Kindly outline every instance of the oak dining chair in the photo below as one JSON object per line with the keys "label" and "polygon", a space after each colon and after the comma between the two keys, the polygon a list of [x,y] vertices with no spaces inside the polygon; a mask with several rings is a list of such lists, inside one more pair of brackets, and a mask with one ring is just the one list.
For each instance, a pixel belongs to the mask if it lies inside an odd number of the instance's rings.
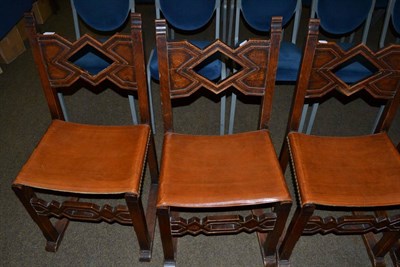
{"label": "oak dining chair", "polygon": [[[287,230],[279,251],[279,258],[281,266],[290,265],[290,257],[300,236],[317,234],[362,235],[373,266],[385,266],[384,257],[400,238],[399,224],[400,220],[399,208],[400,204],[400,155],[387,133],[399,107],[400,101],[400,45],[392,45],[375,52],[362,43],[346,51],[336,43],[319,40],[319,20],[311,18],[298,81],[295,90],[287,130],[287,138],[281,150],[280,159],[283,170],[290,161],[298,197],[298,206]],[[304,103],[330,99],[334,96],[348,101],[363,97],[376,101],[384,106],[384,111],[373,134],[357,135],[309,135],[299,131],[300,119]],[[336,74],[336,70],[355,57],[361,57],[375,67],[375,72],[370,76],[358,82],[348,84]],[[321,210],[330,215],[323,218],[320,215]],[[359,121],[367,120],[367,116],[358,116]],[[347,213],[336,217],[335,211]],[[334,110],[340,112],[340,106]],[[382,237],[373,234],[382,233]]]}
{"label": "oak dining chair", "polygon": [[[150,125],[141,24],[141,15],[132,13],[130,18],[131,28],[130,34],[115,34],[103,43],[87,34],[72,42],[53,32],[37,33],[33,14],[26,14],[26,27],[43,90],[50,110],[52,120],[46,132],[12,184],[12,188],[30,216],[40,229],[47,241],[46,246],[47,251],[55,252],[58,248],[70,221],[77,221],[118,223],[132,226],[136,233],[140,249],[140,261],[149,261],[151,256],[156,216],[156,203],[158,180],[158,168],[154,140]],[[65,121],[57,95],[59,89],[75,91],[78,83],[93,91],[98,95],[106,89],[115,87],[138,95],[141,120],[139,125],[104,125],[84,124]],[[110,64],[95,75],[74,64],[71,59],[76,57],[81,49],[89,47],[96,55],[103,57]],[[145,211],[141,200],[143,179],[146,165],[149,166],[151,178],[147,210]],[[126,205],[120,204],[113,207],[109,204],[100,205],[96,200],[109,202],[114,199],[125,199]]]}
{"label": "oak dining chair", "polygon": [[[177,238],[186,235],[196,235],[200,234],[211,235],[247,233],[256,232],[265,266],[276,266],[276,249],[291,207],[291,198],[274,149],[268,128],[280,46],[282,18],[274,17],[272,21],[271,39],[249,40],[240,47],[232,48],[218,39],[202,50],[187,41],[168,41],[165,20],[156,20],[156,41],[159,64],[163,119],[164,125],[164,138],[160,176],[160,185],[157,204],[157,212],[164,255],[164,266],[175,266],[176,260]],[[258,130],[229,135],[198,135],[175,132],[173,122],[173,105],[174,101],[190,98],[195,95],[220,94],[232,89],[243,94],[263,98]],[[196,73],[195,67],[216,53],[221,53],[243,67],[221,82],[216,83]],[[189,212],[193,217],[181,217],[179,212]],[[208,213],[203,218],[198,212]],[[239,210],[249,215],[240,215]]]}

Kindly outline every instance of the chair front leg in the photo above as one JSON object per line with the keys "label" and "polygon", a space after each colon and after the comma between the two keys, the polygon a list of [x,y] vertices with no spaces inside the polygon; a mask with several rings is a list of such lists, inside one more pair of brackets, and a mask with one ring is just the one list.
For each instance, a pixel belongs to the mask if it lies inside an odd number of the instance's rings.
{"label": "chair front leg", "polygon": [[288,228],[282,243],[279,249],[279,266],[290,266],[290,262],[289,260],[296,243],[302,234],[307,224],[315,209],[315,205],[305,205],[305,206],[297,208]]}
{"label": "chair front leg", "polygon": [[[285,227],[286,221],[290,211],[291,206],[291,202],[286,203],[277,203],[274,209],[274,213],[276,214],[276,220],[274,228],[271,232],[265,233],[257,232],[257,235],[261,251],[263,258],[264,266],[267,267],[273,266],[277,266],[277,248],[282,234]],[[263,214],[263,210],[253,210],[253,214],[258,215],[258,216]]]}
{"label": "chair front leg", "polygon": [[140,253],[139,260],[142,261],[150,261],[152,252],[152,243],[153,239],[151,238],[148,230],[147,223],[141,200],[137,195],[130,194],[126,193],[125,196],[127,206],[131,215],[132,222],[134,230],[135,230],[139,245],[140,249]]}
{"label": "chair front leg", "polygon": [[45,249],[50,252],[56,252],[62,239],[69,222],[68,218],[64,218],[58,221],[55,226],[51,222],[48,216],[44,215],[39,215],[31,204],[31,198],[37,198],[32,188],[21,185],[15,185],[15,184],[11,186],[13,190],[33,220],[38,226],[41,230],[47,241]]}
{"label": "chair front leg", "polygon": [[171,212],[169,207],[158,208],[157,213],[159,224],[163,250],[164,254],[164,266],[167,267],[171,267],[176,266],[176,242],[174,242],[174,239],[172,235],[171,222],[170,223],[171,217]]}

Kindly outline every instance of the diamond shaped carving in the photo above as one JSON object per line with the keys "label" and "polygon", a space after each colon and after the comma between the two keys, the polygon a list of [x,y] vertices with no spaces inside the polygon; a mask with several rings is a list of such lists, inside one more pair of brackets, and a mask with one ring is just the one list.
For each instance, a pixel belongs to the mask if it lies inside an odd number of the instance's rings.
{"label": "diamond shaped carving", "polygon": [[86,71],[92,75],[96,75],[110,66],[114,62],[108,56],[89,43],[82,48],[72,54],[68,59],[68,61]]}
{"label": "diamond shaped carving", "polygon": [[[389,99],[393,97],[396,89],[396,85],[398,82],[398,78],[389,79],[386,77],[397,77],[392,73],[399,73],[399,78],[400,72],[398,66],[400,58],[400,51],[383,49],[376,53],[372,51],[365,45],[361,44],[346,51],[340,48],[337,44],[331,42],[329,43],[319,43],[316,50],[307,91],[307,97],[321,97],[332,91],[336,90],[343,94],[348,96],[364,90],[376,98]],[[364,69],[363,73],[358,73],[358,78],[355,76],[348,76],[354,80],[352,81],[344,76],[344,72],[350,68],[354,67],[353,64]]]}
{"label": "diamond shaped carving", "polygon": [[[196,65],[193,69],[197,74],[207,79],[212,83],[217,84],[230,77],[235,75],[239,71],[243,68],[240,63],[232,59],[228,58],[221,52],[217,51],[209,57],[204,59]],[[235,71],[234,73],[229,73],[229,76],[223,77],[222,70],[223,62],[234,65]]]}
{"label": "diamond shaped carving", "polygon": [[[39,35],[39,42],[46,44],[41,47],[43,55],[46,59],[47,68],[50,82],[53,87],[60,87],[70,86],[78,80],[82,79],[95,86],[107,79],[122,89],[132,90],[136,90],[137,86],[134,68],[132,63],[133,57],[131,51],[132,41],[129,35],[114,35],[102,44],[91,36],[85,35],[77,41],[72,43],[57,34],[51,35]],[[94,68],[89,69],[93,61],[102,63]],[[85,64],[81,62],[86,60]]]}
{"label": "diamond shaped carving", "polygon": [[361,54],[356,54],[355,56],[348,59],[344,62],[339,65],[331,71],[335,74],[335,75],[345,83],[349,85],[355,84],[373,75],[378,71],[377,67]]}
{"label": "diamond shaped carving", "polygon": [[[231,48],[222,42],[217,40],[202,50],[186,41],[169,43],[170,49],[174,49],[174,53],[169,55],[170,60],[174,65],[170,67],[170,86],[171,98],[175,98],[184,97],[192,94],[202,87],[204,87],[210,91],[217,94],[232,86],[246,95],[263,95],[266,84],[266,68],[268,60],[269,40],[250,40],[242,46],[235,49]],[[238,66],[238,71],[222,80],[216,82],[209,79],[204,74],[200,73],[201,68],[208,64],[208,63],[223,57],[229,59]],[[260,58],[265,59],[260,64]]]}

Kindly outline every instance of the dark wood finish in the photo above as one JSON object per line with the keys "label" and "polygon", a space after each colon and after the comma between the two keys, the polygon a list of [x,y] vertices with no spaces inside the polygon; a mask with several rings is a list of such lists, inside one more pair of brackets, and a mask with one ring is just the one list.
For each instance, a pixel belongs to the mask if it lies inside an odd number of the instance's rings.
{"label": "dark wood finish", "polygon": [[[233,87],[245,95],[259,96],[263,96],[262,113],[260,120],[260,129],[266,129],[269,121],[272,104],[273,90],[275,83],[277,64],[277,59],[279,54],[280,34],[281,31],[276,21],[272,24],[270,40],[250,40],[237,48],[233,49],[218,39],[202,50],[186,41],[166,42],[166,26],[160,21],[156,21],[156,33],[157,49],[159,57],[159,63],[160,73],[169,73],[160,77],[160,86],[169,86],[169,91],[161,90],[163,106],[164,132],[173,131],[173,124],[171,99],[188,97],[201,88],[204,88],[215,94],[219,94],[232,87]],[[220,53],[231,59],[241,65],[242,69],[233,75],[218,83],[213,82],[196,73],[195,67],[215,53]],[[172,67],[168,62],[174,62]]]}
{"label": "dark wood finish", "polygon": [[[166,24],[165,20],[156,20],[156,35],[162,102],[162,109],[165,135],[164,146],[174,145],[173,141],[166,142],[170,135],[174,134],[172,106],[171,102],[175,99],[189,97],[202,88],[214,94],[219,94],[233,87],[245,95],[259,96],[263,98],[258,126],[261,132],[267,130],[270,117],[281,35],[281,18],[272,18],[272,31],[270,40],[249,40],[244,44],[236,48],[231,48],[218,39],[202,50],[186,41],[167,41]],[[204,204],[197,199],[196,194],[182,192],[181,196],[190,198],[190,204],[185,203],[165,204],[161,199],[175,196],[166,196],[161,193],[163,184],[161,181],[158,205],[158,217],[164,253],[164,266],[175,266],[177,243],[177,238],[186,235],[204,235],[237,234],[242,232],[251,233],[256,232],[265,266],[277,266],[276,256],[277,246],[285,225],[291,206],[290,194],[284,199],[279,195],[270,195],[260,203],[239,192],[233,199],[225,199],[229,202],[240,199],[247,204],[237,204],[227,205],[223,202]],[[197,65],[216,53],[220,53],[243,67],[233,75],[218,83],[214,83],[196,73],[195,69]],[[187,212],[212,212],[213,214],[200,218],[196,216],[185,218],[179,216],[178,212],[183,210]],[[166,183],[171,183],[167,178],[169,170],[166,166],[167,157],[172,156],[164,151],[162,172],[160,179]],[[234,214],[217,214],[221,211],[231,211],[236,209],[248,210],[249,215],[245,216]],[[270,174],[265,174],[264,179],[272,182],[281,179]],[[196,168],[202,168],[202,166],[188,166],[182,161],[174,163],[183,165],[195,172]],[[272,163],[284,178],[274,154],[276,160]],[[248,177],[244,170],[242,179],[251,180],[255,177]],[[221,179],[216,174],[210,173],[211,179]],[[194,179],[185,173],[182,179]],[[211,146],[205,150],[216,150],[215,146]],[[271,212],[265,212],[263,208],[270,208]],[[222,136],[212,136],[213,138],[226,138]],[[272,144],[267,149],[274,151]],[[222,153],[229,153],[229,147]],[[229,184],[226,184],[226,190],[229,190]],[[202,151],[198,151],[200,159]]]}
{"label": "dark wood finish", "polygon": [[[374,99],[385,102],[385,108],[374,134],[368,140],[378,140],[387,132],[399,107],[400,101],[400,45],[392,45],[375,52],[371,51],[367,46],[360,44],[347,51],[343,51],[336,43],[318,41],[319,20],[311,19],[299,77],[294,94],[286,135],[289,136],[285,141],[281,149],[280,162],[283,169],[287,167],[288,161],[292,164],[299,197],[299,203],[279,250],[280,265],[290,266],[290,257],[298,239],[303,235],[322,234],[358,234],[363,236],[371,261],[373,266],[385,266],[384,256],[390,251],[395,262],[398,248],[400,213],[390,216],[383,210],[398,208],[400,203],[388,203],[384,192],[380,192],[380,196],[370,196],[372,205],[330,205],[326,203],[341,203],[328,194],[333,190],[324,189],[324,181],[330,178],[332,170],[325,171],[320,168],[305,167],[304,162],[312,161],[314,162],[327,160],[323,158],[313,159],[308,153],[306,158],[303,148],[299,145],[300,137],[295,140],[294,135],[301,136],[298,130],[303,107],[306,100],[310,103],[317,102],[323,97],[327,97],[331,91],[337,91],[344,97],[351,97],[363,90],[369,96]],[[377,70],[373,75],[353,84],[347,84],[340,80],[334,73],[335,68],[357,55],[361,55],[372,64]],[[317,197],[313,195],[311,204],[308,200],[310,190],[309,179],[311,172],[317,172],[321,183],[318,183],[321,192],[326,192],[325,196]],[[323,218],[313,214],[319,209],[325,209],[328,205],[330,210],[345,210],[353,213],[337,218],[330,216]],[[380,176],[367,179],[356,188],[357,192],[365,192],[369,185],[384,178]],[[310,148],[334,139],[311,137],[314,143],[307,143]],[[398,159],[395,151],[395,146],[389,142],[388,146],[390,151],[382,151],[382,153],[390,155]],[[370,151],[368,147],[358,147],[359,152]],[[398,168],[398,160],[393,160],[391,167]],[[364,135],[351,140],[366,140]],[[378,239],[375,233],[383,232],[382,238]],[[351,172],[343,175],[351,180]],[[367,170],[370,166],[357,166]],[[331,166],[341,166],[331,161]],[[373,173],[379,173],[379,169],[375,169]],[[361,158],[358,164],[363,164]],[[306,175],[303,168],[307,168]]]}
{"label": "dark wood finish", "polygon": [[[75,42],[71,42],[56,34],[37,34],[35,21],[32,14],[26,14],[26,26],[35,61],[46,98],[53,119],[64,119],[57,96],[57,89],[61,87],[65,89],[73,85],[79,80],[83,80],[92,85],[94,89],[106,80],[122,90],[137,91],[141,123],[150,127],[150,121],[143,47],[141,18],[140,14],[131,13],[131,35],[115,34],[102,44],[91,36],[85,35]],[[149,261],[151,256],[156,217],[156,203],[158,183],[158,166],[153,135],[150,130],[147,138],[143,139],[146,148],[140,157],[145,159],[138,172],[142,177],[146,162],[149,164],[151,183],[147,209],[144,211],[140,194],[140,183],[136,193],[127,191],[122,193],[109,195],[105,192],[91,191],[91,188],[85,189],[85,193],[70,191],[63,192],[63,194],[72,194],[71,198],[61,203],[53,200],[47,201],[38,198],[34,192],[36,188],[30,184],[21,184],[17,178],[12,187],[18,197],[32,218],[40,228],[47,241],[46,250],[55,252],[58,248],[64,233],[70,220],[98,222],[118,223],[133,226],[140,246],[140,261]],[[112,60],[111,65],[96,75],[92,75],[76,66],[68,60],[72,56],[85,46],[91,46]],[[107,204],[101,207],[93,203],[79,201],[79,194],[91,194],[107,198],[111,197],[125,199],[127,205],[120,205],[113,207]],[[55,195],[59,191],[56,184],[54,188],[45,188]],[[55,224],[51,223],[50,218],[57,218],[58,220]],[[146,128],[142,126],[128,126],[131,130],[135,127]],[[81,154],[87,152],[82,150]]]}

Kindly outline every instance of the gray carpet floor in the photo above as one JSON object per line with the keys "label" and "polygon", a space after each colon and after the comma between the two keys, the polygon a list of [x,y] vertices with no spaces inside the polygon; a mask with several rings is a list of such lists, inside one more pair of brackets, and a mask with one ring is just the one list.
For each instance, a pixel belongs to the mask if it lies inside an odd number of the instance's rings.
{"label": "gray carpet floor", "polygon": [[[148,263],[138,263],[138,245],[132,227],[116,224],[71,222],[58,252],[52,253],[44,251],[45,240],[38,228],[33,222],[11,189],[11,184],[46,129],[51,120],[34,64],[30,47],[10,65],[0,65],[4,72],[0,77],[0,195],[1,202],[0,228],[0,266],[162,266],[163,258],[160,238],[157,225],[152,261]],[[263,266],[256,237],[253,233],[240,235],[206,237],[202,236],[193,237],[189,236],[179,239],[177,260],[178,266]],[[306,267],[329,266],[371,266],[361,238],[357,236],[314,235],[302,237],[295,248],[292,258],[293,266]],[[342,103],[334,98],[322,104],[317,116],[313,132],[317,134],[339,134],[348,135],[361,134],[370,132],[378,107],[371,107],[363,100],[347,103]],[[95,94],[87,90],[83,90],[71,96],[66,95],[66,101],[72,121],[105,124],[130,124],[128,100],[111,91]],[[219,103],[213,99],[202,98],[194,100],[189,106],[179,106],[174,109],[176,127],[176,131],[210,134],[218,134]],[[270,127],[275,147],[278,154],[283,139],[293,91],[293,85],[278,85],[275,94],[271,125]],[[71,11],[68,0],[58,0],[59,10],[40,28],[44,31],[55,31],[72,39],[74,36]],[[257,101],[240,98],[238,105],[235,132],[256,128],[258,107]],[[137,5],[137,12],[142,13],[144,21],[145,47],[148,56],[154,44],[154,5]],[[162,129],[158,84],[154,83],[152,88],[157,126],[156,140],[159,156],[161,151]],[[376,14],[368,43],[373,47],[377,45],[382,22],[381,14]],[[400,115],[398,111],[389,134],[395,144],[400,143]],[[298,39],[303,40],[307,22],[303,18]],[[287,182],[294,198],[291,173],[287,170],[286,175]],[[143,200],[147,198],[148,183],[145,183]],[[344,110],[344,115],[338,112],[339,107]],[[391,260],[387,257],[388,266],[392,266]],[[303,12],[306,17],[309,11],[306,8]],[[145,178],[149,181],[148,171]]]}

